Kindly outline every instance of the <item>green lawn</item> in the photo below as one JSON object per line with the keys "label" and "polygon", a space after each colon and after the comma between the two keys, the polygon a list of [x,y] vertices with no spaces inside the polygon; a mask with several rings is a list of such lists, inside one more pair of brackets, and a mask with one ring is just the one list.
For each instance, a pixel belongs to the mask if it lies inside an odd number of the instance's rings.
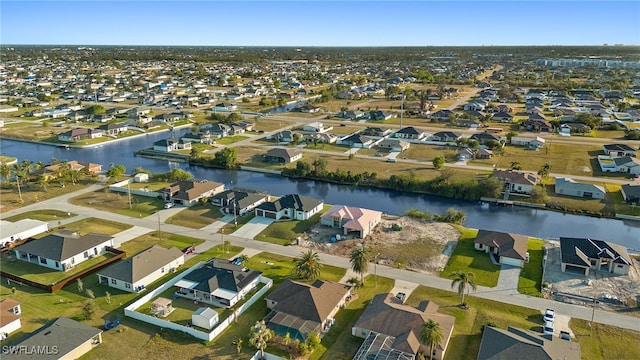
{"label": "green lawn", "polygon": [[87,218],[70,223],[66,224],[65,228],[77,231],[79,234],[84,235],[93,232],[105,234],[109,235],[113,235],[133,227],[133,225],[120,223],[113,221],[102,219],[95,218],[91,217],[92,218]]}
{"label": "green lawn", "polygon": [[542,265],[543,253],[544,253],[543,249],[545,242],[544,240],[530,238],[528,241],[528,245],[527,250],[529,254],[529,262],[525,264],[519,276],[518,289],[520,293],[532,296],[541,297],[542,275],[543,268]]}
{"label": "green lawn", "polygon": [[103,190],[99,190],[91,193],[84,194],[80,196],[70,199],[69,202],[76,205],[94,208],[100,210],[114,212],[125,216],[138,217],[146,217],[155,213],[163,208],[164,202],[163,200],[156,198],[134,195],[131,196],[131,207],[129,207],[129,196],[125,193],[121,193],[111,192]]}
{"label": "green lawn", "polygon": [[333,206],[325,204],[322,210],[307,220],[277,221],[272,223],[254,238],[256,240],[268,242],[281,245],[289,245],[300,235],[305,232],[318,223],[321,215]]}
{"label": "green lawn", "polygon": [[189,246],[196,246],[204,242],[204,240],[170,233],[163,232],[159,235],[157,231],[154,231],[138,237],[125,242],[119,249],[126,252],[128,257],[132,256],[154,245],[157,245],[166,248],[176,247],[180,250]]}
{"label": "green lawn", "polygon": [[222,217],[219,207],[212,206],[209,202],[205,204],[197,204],[182,210],[165,221],[166,223],[198,229],[210,224]]}
{"label": "green lawn", "polygon": [[[293,274],[293,258],[276,254],[268,253],[259,253],[248,260],[245,264],[246,267],[255,270],[262,271],[264,275],[274,280],[274,287],[287,278],[291,278],[297,281],[302,281]],[[322,268],[319,278],[325,280],[337,282],[346,274],[346,269],[338,267],[331,266],[324,264]]]}
{"label": "green lawn", "polygon": [[344,153],[350,149],[350,147],[345,145],[328,144],[324,143],[319,143],[315,145],[312,143],[305,145],[305,149],[311,149],[322,150],[330,152],[335,152]]}
{"label": "green lawn", "polygon": [[459,240],[445,268],[439,275],[444,278],[450,278],[452,273],[456,271],[473,272],[475,275],[475,281],[477,285],[491,287],[497,286],[500,270],[500,266],[492,263],[488,254],[474,249],[474,240],[477,234],[477,230],[461,227],[457,227],[461,233]]}
{"label": "green lawn", "polygon": [[231,136],[218,139],[215,139],[215,143],[218,144],[223,145],[227,145],[243,140],[248,138],[247,136],[243,136],[238,135],[234,136]]}
{"label": "green lawn", "polygon": [[595,323],[592,330],[589,325],[588,321],[572,318],[569,324],[576,337],[575,341],[580,343],[582,360],[619,359],[640,359],[640,346],[637,345],[640,343],[640,332],[633,331]]}
{"label": "green lawn", "polygon": [[254,212],[249,212],[249,213],[241,217],[236,217],[235,222],[231,221],[223,226],[218,232],[224,234],[230,234],[236,231],[242,227],[242,226],[248,222],[255,216]]}
{"label": "green lawn", "polygon": [[23,213],[6,218],[5,220],[9,221],[14,222],[24,219],[33,219],[46,222],[66,219],[72,217],[77,216],[77,214],[64,212],[57,210],[49,209],[44,210],[37,210],[25,212]]}

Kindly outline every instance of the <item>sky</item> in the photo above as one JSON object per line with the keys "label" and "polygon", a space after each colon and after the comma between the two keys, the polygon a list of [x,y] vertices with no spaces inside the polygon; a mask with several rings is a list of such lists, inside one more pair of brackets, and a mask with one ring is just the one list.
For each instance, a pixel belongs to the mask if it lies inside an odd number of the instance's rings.
{"label": "sky", "polygon": [[552,1],[548,0],[526,1],[509,0],[497,1],[321,1],[242,1],[125,1],[121,0],[103,1],[61,1],[1,0],[0,5],[0,44],[83,45],[190,45],[213,46],[481,46],[502,45],[592,45],[613,44],[640,45],[640,1]]}

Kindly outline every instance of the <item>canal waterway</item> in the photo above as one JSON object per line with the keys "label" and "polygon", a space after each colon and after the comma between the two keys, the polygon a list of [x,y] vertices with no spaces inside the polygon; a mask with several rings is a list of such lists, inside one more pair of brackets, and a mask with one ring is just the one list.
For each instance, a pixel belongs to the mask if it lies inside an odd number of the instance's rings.
{"label": "canal waterway", "polygon": [[[522,234],[549,239],[561,237],[584,237],[615,242],[631,249],[640,249],[640,222],[589,217],[531,208],[483,204],[476,202],[462,201],[439,197],[388,190],[367,188],[333,184],[319,181],[291,179],[275,175],[254,172],[222,170],[135,156],[134,151],[151,147],[154,142],[169,136],[168,131],[140,136],[122,141],[85,148],[74,148],[66,149],[54,146],[0,139],[0,153],[23,160],[48,163],[54,158],[63,161],[76,160],[102,164],[104,170],[112,164],[126,166],[128,174],[137,166],[155,172],[165,172],[173,168],[181,168],[192,173],[195,178],[206,179],[223,183],[229,188],[257,189],[276,195],[296,193],[324,200],[327,204],[340,204],[370,208],[389,214],[401,214],[407,210],[413,208],[434,213],[442,213],[452,208],[464,211],[466,215],[465,226],[484,229]],[[176,130],[177,137],[188,130],[186,129]]]}

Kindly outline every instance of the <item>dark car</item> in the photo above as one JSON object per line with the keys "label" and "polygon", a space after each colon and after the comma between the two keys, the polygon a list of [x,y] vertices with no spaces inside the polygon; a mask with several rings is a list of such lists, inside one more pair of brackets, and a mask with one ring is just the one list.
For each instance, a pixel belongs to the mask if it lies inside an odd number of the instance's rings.
{"label": "dark car", "polygon": [[196,250],[194,246],[190,246],[185,248],[181,251],[186,255],[191,254]]}

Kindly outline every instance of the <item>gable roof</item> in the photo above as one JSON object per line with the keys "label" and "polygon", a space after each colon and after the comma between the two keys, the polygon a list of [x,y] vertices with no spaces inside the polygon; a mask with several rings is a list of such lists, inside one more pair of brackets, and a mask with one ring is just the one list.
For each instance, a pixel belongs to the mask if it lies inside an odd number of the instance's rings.
{"label": "gable roof", "polygon": [[597,185],[586,183],[577,182],[570,178],[557,177],[555,181],[555,191],[557,194],[559,189],[569,189],[585,191],[587,192],[598,191],[605,193],[606,191],[604,187]]}
{"label": "gable roof", "polygon": [[261,276],[261,272],[257,271],[249,270],[239,265],[232,264],[229,260],[225,259],[213,258],[202,266],[182,278],[186,280],[197,283],[192,289],[208,293],[212,293],[217,289],[223,289],[238,292],[250,284],[257,278]]}
{"label": "gable roof", "polygon": [[544,335],[527,330],[510,327],[505,330],[485,325],[477,358],[479,360],[505,360],[516,359],[525,360],[556,359],[577,360],[581,359],[580,350],[580,344],[555,337],[544,336]]}
{"label": "gable roof", "polygon": [[265,298],[277,303],[273,308],[274,311],[294,316],[298,318],[315,322],[320,323],[327,319],[333,310],[344,298],[350,291],[350,286],[329,281],[317,280],[311,284],[307,284],[287,279]]}
{"label": "gable roof", "polygon": [[46,236],[38,240],[28,242],[15,248],[16,251],[26,252],[40,257],[57,261],[63,261],[103,243],[104,243],[114,238],[109,235],[97,233],[91,233],[80,236],[74,233],[71,233],[66,235],[52,234]]}
{"label": "gable roof", "polygon": [[582,266],[591,266],[589,259],[606,258],[611,259],[614,263],[631,265],[632,261],[625,247],[620,245],[604,241],[585,238],[576,238],[560,237],[560,242],[562,262]]}
{"label": "gable roof", "polygon": [[[14,345],[17,346],[25,346],[28,348],[36,347],[52,349],[57,346],[58,352],[48,352],[38,353],[37,359],[52,360],[56,360],[71,352],[89,340],[102,333],[102,330],[95,328],[65,317],[60,317],[46,324]],[[35,354],[21,353],[2,354],[2,359],[33,359]]]}
{"label": "gable roof", "polygon": [[323,203],[322,201],[301,195],[295,194],[288,194],[290,195],[285,195],[274,201],[266,202],[262,203],[257,207],[258,209],[276,212],[286,208],[295,210],[296,211],[300,211],[307,212],[315,208],[319,205]]}
{"label": "gable roof", "polygon": [[527,251],[528,237],[523,235],[513,234],[487,230],[479,230],[474,243],[477,243],[498,248],[498,255],[521,260],[525,260]]}
{"label": "gable roof", "polygon": [[172,197],[179,200],[186,200],[190,201],[199,197],[205,193],[224,185],[220,183],[211,181],[203,181],[189,180],[187,181],[179,181],[159,191],[161,193],[167,193],[174,194]]}
{"label": "gable roof", "polygon": [[603,146],[605,150],[610,151],[616,151],[631,152],[635,152],[638,150],[626,144],[607,144]]}
{"label": "gable roof", "polygon": [[420,135],[424,133],[424,132],[414,127],[410,126],[406,127],[405,127],[397,131],[396,133],[402,134],[415,135]]}
{"label": "gable roof", "polygon": [[503,182],[507,182],[516,184],[529,185],[536,185],[540,180],[540,176],[532,172],[522,171],[505,170],[495,169],[492,176]]}
{"label": "gable roof", "polygon": [[287,160],[292,158],[302,153],[301,149],[295,148],[273,148],[268,151],[266,155],[271,157],[275,157],[287,159]]}
{"label": "gable roof", "polygon": [[335,206],[321,216],[321,218],[328,218],[330,219],[338,217],[341,219],[347,219],[349,220],[342,226],[350,230],[354,230],[363,231],[361,230],[369,229],[372,223],[381,218],[382,212],[363,208],[342,205],[338,206]]}
{"label": "gable roof", "polygon": [[12,322],[21,317],[21,315],[13,312],[12,309],[18,306],[20,306],[20,302],[9,298],[7,298],[0,301],[0,328]]}
{"label": "gable roof", "polygon": [[134,283],[140,280],[169,263],[185,255],[175,247],[168,249],[155,245],[140,252],[103,270],[99,271],[97,274],[130,283]]}

